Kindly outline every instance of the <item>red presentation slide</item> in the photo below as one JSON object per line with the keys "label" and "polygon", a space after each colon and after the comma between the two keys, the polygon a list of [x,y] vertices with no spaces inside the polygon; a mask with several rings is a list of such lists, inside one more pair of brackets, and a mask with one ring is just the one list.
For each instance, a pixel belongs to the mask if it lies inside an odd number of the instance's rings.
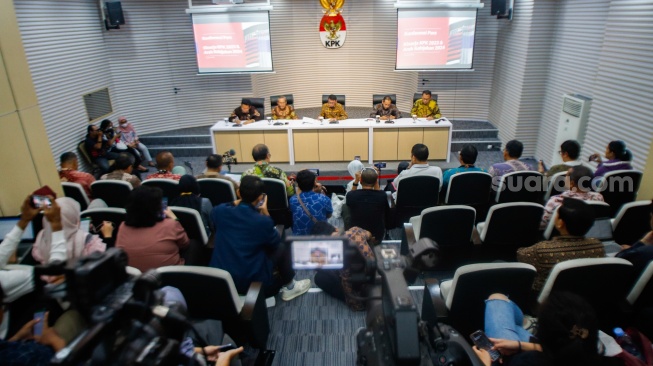
{"label": "red presentation slide", "polygon": [[241,68],[245,68],[246,64],[245,45],[241,23],[217,23],[212,24],[193,24],[197,51],[197,58],[199,69]]}
{"label": "red presentation slide", "polygon": [[431,67],[435,65],[447,65],[447,54],[449,38],[449,17],[422,17],[420,18],[398,18],[398,36],[397,65],[407,68]]}

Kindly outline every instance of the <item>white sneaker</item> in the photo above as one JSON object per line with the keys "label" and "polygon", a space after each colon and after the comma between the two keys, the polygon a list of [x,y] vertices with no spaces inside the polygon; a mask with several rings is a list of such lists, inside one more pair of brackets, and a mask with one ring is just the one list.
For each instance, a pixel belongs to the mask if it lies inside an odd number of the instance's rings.
{"label": "white sneaker", "polygon": [[303,279],[305,280],[295,281],[293,289],[289,289],[284,286],[281,291],[282,292],[281,297],[283,301],[289,301],[305,293],[310,289],[311,285],[311,279]]}

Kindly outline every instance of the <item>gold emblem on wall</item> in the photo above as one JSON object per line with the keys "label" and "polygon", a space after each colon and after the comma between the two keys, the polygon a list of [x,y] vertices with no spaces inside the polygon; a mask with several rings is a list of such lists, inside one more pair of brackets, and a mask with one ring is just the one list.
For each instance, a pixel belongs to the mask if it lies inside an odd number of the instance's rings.
{"label": "gold emblem on wall", "polygon": [[325,9],[325,13],[320,22],[319,28],[320,36],[323,45],[327,48],[339,48],[343,46],[346,38],[346,27],[344,19],[341,14],[342,12],[345,0],[320,0],[321,6]]}

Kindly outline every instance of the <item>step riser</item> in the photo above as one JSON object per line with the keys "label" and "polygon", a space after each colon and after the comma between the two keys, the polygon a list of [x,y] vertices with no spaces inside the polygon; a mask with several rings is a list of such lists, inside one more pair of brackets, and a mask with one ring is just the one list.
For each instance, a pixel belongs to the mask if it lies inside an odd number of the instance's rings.
{"label": "step riser", "polygon": [[150,152],[153,157],[157,154],[162,151],[169,151],[175,156],[201,157],[205,157],[213,153],[212,147],[204,145],[205,146],[191,148],[187,147],[177,147],[173,146],[167,147],[161,147],[149,148]]}
{"label": "step riser", "polygon": [[[452,141],[451,148],[451,152],[457,152],[461,150],[465,145],[473,145],[479,151],[500,151],[501,147],[501,143],[498,140],[494,142],[477,142],[469,143]],[[488,145],[492,145],[492,148],[488,149]]]}
{"label": "step riser", "polygon": [[455,130],[451,132],[453,141],[458,140],[472,139],[476,139],[483,138],[493,140],[498,138],[498,131],[494,130],[480,131],[471,131],[459,130]]}

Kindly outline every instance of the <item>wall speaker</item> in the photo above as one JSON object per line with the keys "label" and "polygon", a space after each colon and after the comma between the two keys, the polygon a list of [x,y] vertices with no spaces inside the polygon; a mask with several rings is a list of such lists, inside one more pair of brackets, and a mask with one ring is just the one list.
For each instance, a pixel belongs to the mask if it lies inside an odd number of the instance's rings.
{"label": "wall speaker", "polygon": [[123,11],[121,6],[121,2],[106,2],[105,4],[107,12],[107,20],[109,24],[114,26],[119,25],[124,25],[125,23]]}
{"label": "wall speaker", "polygon": [[507,11],[507,5],[509,0],[492,0],[491,3],[491,15],[504,15]]}

